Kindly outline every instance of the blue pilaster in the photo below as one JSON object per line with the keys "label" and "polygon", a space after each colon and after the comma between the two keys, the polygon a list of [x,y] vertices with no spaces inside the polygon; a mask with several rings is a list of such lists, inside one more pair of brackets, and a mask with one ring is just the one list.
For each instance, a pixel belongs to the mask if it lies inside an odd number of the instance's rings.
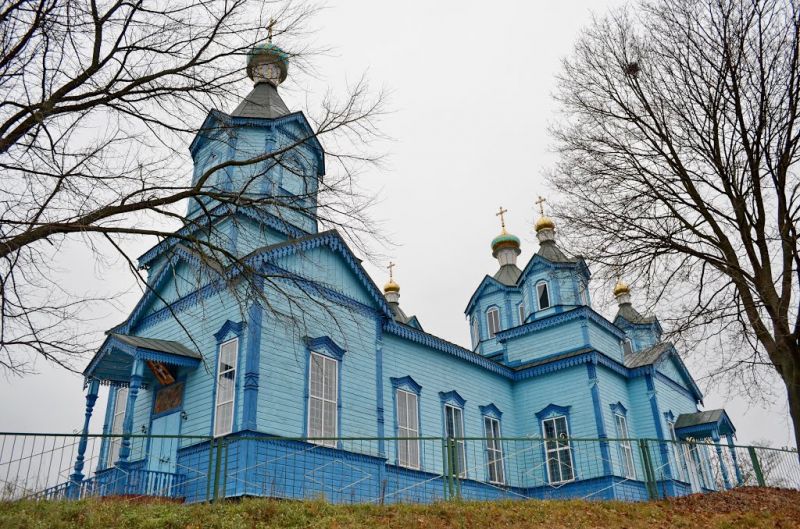
{"label": "blue pilaster", "polygon": [[597,375],[597,369],[595,363],[587,363],[588,378],[590,387],[598,438],[601,439],[600,448],[604,475],[611,475],[612,472],[609,445],[607,440],[608,436],[605,427],[604,417],[600,398],[599,381]]}
{"label": "blue pilaster", "polygon": [[248,309],[247,343],[244,379],[243,429],[257,432],[257,406],[259,386],[259,376],[261,341],[263,310],[259,303],[255,303]]}
{"label": "blue pilaster", "polygon": [[143,381],[144,363],[141,359],[135,358],[133,362],[129,386],[128,397],[123,424],[123,437],[120,448],[118,466],[123,467],[127,465],[131,450],[131,441],[130,437],[133,427],[136,400]]}
{"label": "blue pilaster", "polygon": [[83,470],[85,463],[85,454],[88,443],[89,426],[94,406],[98,397],[99,383],[97,379],[90,380],[87,388],[85,414],[84,423],[81,437],[79,443],[73,472],[70,477],[71,488],[75,487],[74,492],[78,492],[81,484],[84,478]]}
{"label": "blue pilaster", "polygon": [[659,449],[662,466],[665,472],[663,477],[670,479],[672,475],[668,452],[663,429],[655,387],[653,379],[655,372],[655,368],[651,366],[648,372],[644,374],[652,415],[659,444]]}
{"label": "blue pilaster", "polygon": [[384,406],[383,375],[383,330],[382,319],[377,315],[375,319],[376,325],[375,354],[376,362],[376,393],[377,407],[376,411],[377,415],[378,453],[382,458],[386,456],[385,447],[385,413]]}
{"label": "blue pilaster", "polygon": [[726,436],[730,452],[732,461],[733,462],[737,485],[742,486],[744,481],[738,461],[736,450],[733,439],[731,435]]}

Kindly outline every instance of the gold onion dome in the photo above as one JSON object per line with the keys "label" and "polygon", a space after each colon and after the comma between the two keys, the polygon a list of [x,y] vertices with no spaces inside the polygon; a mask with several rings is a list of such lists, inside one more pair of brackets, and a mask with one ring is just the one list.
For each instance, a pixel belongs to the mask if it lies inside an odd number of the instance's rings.
{"label": "gold onion dome", "polygon": [[398,283],[393,280],[395,279],[390,279],[384,286],[384,293],[394,292],[398,292],[400,291],[400,287]]}
{"label": "gold onion dome", "polygon": [[620,279],[618,279],[613,291],[614,296],[619,296],[625,294],[630,294],[630,287],[627,283]]}
{"label": "gold onion dome", "polygon": [[538,232],[544,229],[555,229],[555,224],[553,220],[549,217],[545,215],[541,215],[537,220],[535,224],[535,228],[536,232]]}

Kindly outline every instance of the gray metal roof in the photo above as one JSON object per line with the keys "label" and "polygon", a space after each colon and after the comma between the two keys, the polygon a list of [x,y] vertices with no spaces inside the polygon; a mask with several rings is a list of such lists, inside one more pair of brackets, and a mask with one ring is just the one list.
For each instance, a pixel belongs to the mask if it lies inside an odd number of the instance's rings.
{"label": "gray metal roof", "polygon": [[253,89],[231,114],[233,116],[239,117],[262,118],[271,119],[283,116],[290,113],[288,108],[279,95],[276,87],[266,82],[262,82],[255,85]]}
{"label": "gray metal roof", "polygon": [[713,410],[708,410],[700,412],[679,415],[675,423],[675,428],[678,429],[707,424],[716,424],[722,419],[725,413],[724,409],[717,409]]}
{"label": "gray metal roof", "polygon": [[658,360],[664,352],[670,348],[672,344],[669,342],[662,342],[649,348],[640,351],[636,351],[625,355],[624,362],[626,367],[630,368],[634,368],[652,364]]}
{"label": "gray metal roof", "polygon": [[202,359],[202,356],[198,353],[189,349],[180,343],[173,341],[142,337],[113,333],[110,336],[126,344],[136,347],[191,358]]}
{"label": "gray metal roof", "polygon": [[494,279],[507,286],[515,286],[522,272],[515,264],[508,264],[500,267],[493,277]]}
{"label": "gray metal roof", "polygon": [[648,324],[652,323],[657,319],[653,316],[644,316],[637,311],[630,303],[622,303],[619,307],[615,320],[618,318],[622,318],[630,323],[639,324]]}
{"label": "gray metal roof", "polygon": [[537,254],[552,262],[574,263],[579,261],[579,258],[571,258],[566,256],[555,243],[556,242],[548,240],[540,242],[540,246]]}

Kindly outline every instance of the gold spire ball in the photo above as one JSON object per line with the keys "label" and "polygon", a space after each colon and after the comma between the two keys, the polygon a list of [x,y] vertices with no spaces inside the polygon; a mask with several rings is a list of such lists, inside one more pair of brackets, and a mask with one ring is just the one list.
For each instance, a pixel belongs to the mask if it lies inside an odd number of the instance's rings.
{"label": "gold spire ball", "polygon": [[391,261],[387,267],[389,270],[389,280],[384,286],[384,293],[399,293],[400,287],[398,283],[394,281],[393,276],[393,268],[397,265]]}
{"label": "gold spire ball", "polygon": [[535,224],[535,229],[537,233],[544,229],[555,229],[555,224],[553,220],[549,217],[544,214],[544,210],[543,205],[546,201],[546,199],[540,196],[535,202],[539,207],[540,212],[540,216],[537,220]]}

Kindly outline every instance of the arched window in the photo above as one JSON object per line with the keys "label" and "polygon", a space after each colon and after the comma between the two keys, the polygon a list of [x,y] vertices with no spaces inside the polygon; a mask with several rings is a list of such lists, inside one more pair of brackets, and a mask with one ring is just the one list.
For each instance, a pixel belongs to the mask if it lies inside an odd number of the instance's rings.
{"label": "arched window", "polygon": [[518,308],[519,324],[522,325],[525,323],[526,316],[525,311],[524,303],[519,303]]}
{"label": "arched window", "polygon": [[633,352],[632,342],[630,338],[625,338],[622,342],[622,346],[623,354],[627,356],[628,355],[632,354]]}
{"label": "arched window", "polygon": [[473,344],[473,348],[477,347],[480,342],[480,333],[478,317],[473,316],[471,323],[471,329]]}
{"label": "arched window", "polygon": [[589,301],[588,288],[587,284],[583,281],[580,281],[578,286],[579,292],[579,303],[583,305],[589,305]]}
{"label": "arched window", "polygon": [[496,307],[492,307],[486,311],[487,325],[489,336],[492,339],[500,330],[500,310]]}
{"label": "arched window", "polygon": [[551,304],[549,293],[548,283],[543,281],[536,285],[536,289],[538,305],[539,310],[543,310],[549,308]]}

